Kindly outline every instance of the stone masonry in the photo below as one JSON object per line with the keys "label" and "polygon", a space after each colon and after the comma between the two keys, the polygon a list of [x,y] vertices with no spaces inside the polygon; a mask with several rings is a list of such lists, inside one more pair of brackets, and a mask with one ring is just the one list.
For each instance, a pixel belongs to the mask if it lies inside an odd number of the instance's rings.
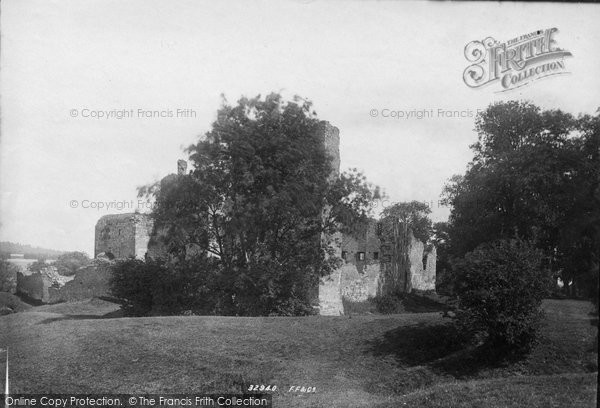
{"label": "stone masonry", "polygon": [[[415,290],[426,291],[431,290],[435,290],[436,272],[436,249],[434,246],[430,252],[424,252],[424,244],[413,236],[412,231],[410,234],[411,243],[409,248],[410,270],[410,291]],[[426,259],[425,268],[423,262],[424,257]]]}
{"label": "stone masonry", "polygon": [[93,263],[79,269],[73,279],[60,287],[51,287],[48,289],[49,303],[53,303],[67,301],[69,302],[104,296],[110,296],[109,283],[111,272],[111,262],[94,261]]}
{"label": "stone masonry", "polygon": [[95,227],[95,243],[94,256],[96,257],[102,253],[106,254],[110,259],[119,259],[131,257],[143,259],[147,251],[152,231],[152,220],[148,215],[136,213],[127,213],[125,214],[116,214],[106,215],[100,218]]}
{"label": "stone masonry", "polygon": [[[322,278],[319,284],[318,292],[319,314],[324,315],[336,316],[343,315],[343,306],[342,299],[340,295],[341,269],[338,269],[329,276]],[[339,141],[339,129],[326,122],[321,122],[319,132],[326,150],[331,158],[332,164],[332,170],[330,175],[330,179],[334,179],[339,176],[340,166]],[[341,234],[335,234],[331,237],[324,234],[322,238],[323,245],[332,245],[334,249],[334,256],[341,257]],[[331,208],[323,208],[324,217],[329,212]]]}

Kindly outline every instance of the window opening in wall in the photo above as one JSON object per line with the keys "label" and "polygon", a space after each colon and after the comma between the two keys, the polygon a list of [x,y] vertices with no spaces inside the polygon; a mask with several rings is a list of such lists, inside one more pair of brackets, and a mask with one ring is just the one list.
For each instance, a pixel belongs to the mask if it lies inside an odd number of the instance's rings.
{"label": "window opening in wall", "polygon": [[365,259],[365,252],[358,252],[358,260],[360,261],[364,261]]}
{"label": "window opening in wall", "polygon": [[379,252],[373,252],[373,260],[379,260]]}

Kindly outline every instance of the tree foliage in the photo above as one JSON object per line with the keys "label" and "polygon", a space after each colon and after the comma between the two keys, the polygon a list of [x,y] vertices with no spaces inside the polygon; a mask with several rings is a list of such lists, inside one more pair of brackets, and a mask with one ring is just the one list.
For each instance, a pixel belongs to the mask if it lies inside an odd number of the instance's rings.
{"label": "tree foliage", "polygon": [[381,215],[379,234],[383,241],[389,242],[393,242],[393,227],[394,223],[399,223],[407,225],[412,231],[415,237],[425,243],[429,242],[433,232],[432,223],[428,216],[431,212],[430,207],[425,203],[417,201],[405,202],[395,203],[384,209]]}
{"label": "tree foliage", "polygon": [[172,258],[184,263],[190,245],[195,246],[202,257],[215,256],[219,261],[207,266],[225,284],[217,288],[227,300],[219,309],[222,314],[305,314],[310,312],[310,302],[315,296],[319,278],[330,273],[339,260],[332,256],[332,249],[322,238],[342,227],[349,219],[360,220],[368,213],[371,200],[377,193],[359,172],[351,172],[338,176],[333,173],[332,160],[324,145],[325,124],[317,119],[310,102],[297,98],[293,101],[284,101],[279,94],[271,94],[263,98],[241,98],[233,107],[224,100],[210,131],[188,150],[193,167],[189,174],[168,176],[157,184],[140,189],[140,194],[153,196],[156,204],[153,213],[156,233]]}
{"label": "tree foliage", "polygon": [[325,212],[324,229],[329,232],[338,231],[351,235],[356,235],[364,232],[370,221],[375,200],[379,200],[385,196],[376,185],[374,186],[368,182],[366,176],[356,168],[344,172],[337,178],[333,180],[327,194],[326,201],[331,210]]}
{"label": "tree foliage", "polygon": [[28,265],[27,269],[33,273],[37,273],[42,271],[41,270],[46,268],[50,265],[43,259],[39,259],[34,262]]}
{"label": "tree foliage", "polygon": [[436,264],[436,292],[440,294],[451,295],[453,292],[453,279],[451,263],[451,253],[450,249],[452,245],[449,230],[450,226],[448,222],[435,222],[432,227],[433,232],[430,240],[433,246],[435,246],[437,255]]}
{"label": "tree foliage", "polygon": [[0,260],[0,292],[4,292],[15,293],[17,285],[17,274],[19,271],[19,267],[10,262],[6,260]]}
{"label": "tree foliage", "polygon": [[547,294],[551,280],[547,270],[542,265],[543,253],[525,241],[515,240],[500,240],[481,245],[461,259],[454,260],[455,291],[459,299],[459,312],[457,316],[459,324],[464,330],[473,333],[483,334],[485,343],[490,349],[501,353],[528,350],[534,341],[542,318],[541,301]]}
{"label": "tree foliage", "polygon": [[164,260],[147,260],[129,259],[117,261],[112,267],[111,279],[109,283],[112,295],[123,301],[122,309],[127,316],[198,314],[200,315],[219,314],[221,303],[225,300],[216,297],[223,292],[216,290],[221,283],[215,273],[216,268],[210,267],[214,260],[200,257],[196,257],[186,262],[168,265]]}
{"label": "tree foliage", "polygon": [[452,206],[448,233],[451,244],[449,250],[453,256],[461,257],[482,243],[515,237],[533,241],[547,256],[547,266],[566,282],[577,281],[588,288],[584,283],[598,264],[600,241],[600,115],[575,117],[559,110],[544,111],[531,103],[511,101],[493,104],[476,119],[478,141],[471,146],[474,156],[465,175],[453,177],[444,190],[445,202]]}
{"label": "tree foliage", "polygon": [[87,254],[83,252],[75,251],[62,254],[57,259],[53,264],[57,269],[58,273],[65,276],[70,276],[75,275],[78,269],[85,266],[89,264],[91,260]]}

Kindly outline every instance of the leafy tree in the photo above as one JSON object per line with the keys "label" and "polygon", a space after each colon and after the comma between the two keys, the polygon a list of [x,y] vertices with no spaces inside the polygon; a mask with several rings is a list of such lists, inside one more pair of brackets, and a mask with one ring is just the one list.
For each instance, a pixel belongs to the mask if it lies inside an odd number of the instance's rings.
{"label": "leafy tree", "polygon": [[17,284],[17,273],[19,272],[19,268],[17,266],[6,260],[0,260],[0,292],[4,292],[15,293]]}
{"label": "leafy tree", "polygon": [[493,104],[476,119],[478,141],[471,147],[475,155],[465,175],[453,177],[444,190],[445,202],[452,206],[448,233],[451,243],[449,250],[453,256],[461,257],[482,243],[517,237],[532,241],[546,253],[547,266],[567,282],[574,280],[583,284],[598,259],[600,221],[599,166],[599,115],[577,117],[558,111],[542,111],[536,106],[526,102],[509,101]]}
{"label": "leafy tree", "polygon": [[368,182],[366,176],[355,168],[344,172],[332,182],[326,198],[331,210],[326,212],[326,216],[324,222],[324,228],[329,232],[339,230],[347,234],[354,235],[362,233],[367,228],[370,221],[375,200],[379,200],[385,196],[376,185],[374,186]]}
{"label": "leafy tree", "polygon": [[451,294],[453,290],[453,279],[451,265],[451,255],[450,250],[451,246],[449,230],[450,225],[446,222],[435,222],[432,227],[433,233],[431,238],[431,242],[436,248],[437,259],[436,266],[436,291],[441,294]]}
{"label": "leafy tree", "polygon": [[54,263],[54,265],[57,269],[58,273],[65,276],[70,276],[75,275],[78,269],[89,264],[91,260],[87,254],[83,252],[73,251],[75,252],[70,252],[60,255]]}
{"label": "leafy tree", "polygon": [[310,102],[297,98],[293,101],[284,101],[279,94],[271,94],[264,98],[241,98],[234,107],[224,102],[210,131],[199,141],[187,149],[194,169],[188,175],[171,175],[155,185],[140,188],[140,194],[154,196],[156,204],[154,209],[155,229],[172,258],[185,263],[186,249],[192,244],[198,248],[201,256],[218,258],[218,262],[210,266],[220,281],[228,283],[218,286],[223,302],[219,310],[225,314],[305,314],[311,311],[310,305],[320,277],[329,274],[338,261],[332,256],[333,250],[322,238],[338,229],[351,212],[353,219],[360,219],[368,210],[369,199],[375,195],[361,175],[355,172],[333,178],[331,158],[325,149],[323,135],[325,124],[317,119]]}
{"label": "leafy tree", "polygon": [[500,240],[483,244],[462,258],[454,261],[455,291],[459,299],[459,312],[457,316],[459,326],[466,332],[483,335],[484,344],[493,352],[501,354],[528,350],[534,342],[542,320],[541,301],[547,295],[551,277],[542,265],[543,253],[526,242],[517,240]]}
{"label": "leafy tree", "polygon": [[565,217],[559,228],[556,250],[557,263],[560,268],[560,276],[564,282],[575,282],[567,289],[578,289],[581,295],[590,297],[598,304],[598,272],[600,261],[600,108],[595,116],[586,115],[579,118],[577,128],[580,136],[572,140],[572,156],[573,168],[570,174],[571,182],[570,189],[566,190],[564,199]]}
{"label": "leafy tree", "polygon": [[383,240],[388,242],[392,241],[394,223],[399,223],[407,225],[412,231],[416,238],[426,243],[428,242],[433,232],[432,223],[428,216],[431,212],[430,208],[427,204],[417,201],[405,202],[395,203],[383,210],[381,217],[379,232]]}
{"label": "leafy tree", "polygon": [[39,259],[34,262],[29,265],[28,265],[27,269],[32,272],[34,273],[41,272],[41,270],[47,267],[48,267],[48,265],[44,259]]}

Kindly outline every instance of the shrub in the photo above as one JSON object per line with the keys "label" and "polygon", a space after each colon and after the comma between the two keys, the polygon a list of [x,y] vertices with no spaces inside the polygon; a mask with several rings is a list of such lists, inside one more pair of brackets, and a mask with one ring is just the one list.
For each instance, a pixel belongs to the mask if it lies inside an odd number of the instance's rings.
{"label": "shrub", "polygon": [[28,265],[27,269],[31,272],[34,273],[38,273],[49,266],[44,259],[39,259],[34,262]]}
{"label": "shrub", "polygon": [[442,270],[438,270],[436,277],[436,293],[440,295],[450,296],[454,296],[454,283],[455,279],[452,269],[446,268]]}
{"label": "shrub", "polygon": [[90,264],[91,260],[86,253],[82,252],[75,251],[60,255],[54,263],[54,265],[57,269],[59,274],[66,276],[71,276],[75,274],[79,268],[86,266]]}
{"label": "shrub", "polygon": [[314,309],[311,303],[311,288],[318,286],[318,281],[302,267],[292,262],[284,264],[274,259],[265,258],[255,260],[244,268],[239,268],[231,271],[227,270],[222,278],[221,290],[225,292],[231,291],[232,302],[226,314],[253,316],[302,316],[314,314]]}
{"label": "shrub", "polygon": [[15,293],[17,286],[17,273],[19,272],[19,268],[15,265],[8,261],[4,260],[0,260],[0,292],[4,292]]}
{"label": "shrub", "polygon": [[163,265],[157,262],[151,261],[144,261],[135,259],[119,260],[112,267],[112,274],[109,281],[109,285],[112,296],[122,301],[122,308],[126,316],[142,316],[150,314],[153,304],[153,299],[152,294],[155,283],[151,277],[155,278],[160,274],[163,269]]}
{"label": "shrub", "polygon": [[403,295],[400,293],[396,294],[392,294],[378,295],[371,300],[375,305],[378,312],[382,314],[391,314],[400,313],[404,311],[402,303],[403,299]]}
{"label": "shrub", "polygon": [[483,335],[485,345],[501,354],[526,351],[533,345],[543,316],[540,306],[543,298],[548,294],[551,282],[549,273],[541,268],[542,254],[528,243],[518,240],[500,240],[489,244],[483,244],[468,254],[462,259],[454,261],[453,269],[455,273],[455,292],[459,298],[459,311],[457,315],[458,325],[464,330],[470,333]]}
{"label": "shrub", "polygon": [[198,256],[187,260],[173,260],[167,263],[159,260],[150,260],[144,261],[132,259],[118,261],[114,264],[110,285],[112,295],[121,301],[124,313],[129,316],[194,314],[195,315],[215,315],[264,316],[270,315],[287,316],[298,316],[314,314],[314,309],[311,303],[311,289],[319,284],[305,276],[301,279],[304,270],[270,260],[255,261],[245,268],[230,267],[226,268],[217,259]]}
{"label": "shrub", "polygon": [[126,316],[167,315],[192,314],[201,315],[218,313],[221,302],[218,297],[221,293],[214,287],[216,283],[215,275],[216,265],[209,259],[199,257],[188,261],[168,264],[160,260],[143,260],[131,259],[118,261],[112,266],[113,272],[109,283],[112,295],[122,301],[122,308]]}

